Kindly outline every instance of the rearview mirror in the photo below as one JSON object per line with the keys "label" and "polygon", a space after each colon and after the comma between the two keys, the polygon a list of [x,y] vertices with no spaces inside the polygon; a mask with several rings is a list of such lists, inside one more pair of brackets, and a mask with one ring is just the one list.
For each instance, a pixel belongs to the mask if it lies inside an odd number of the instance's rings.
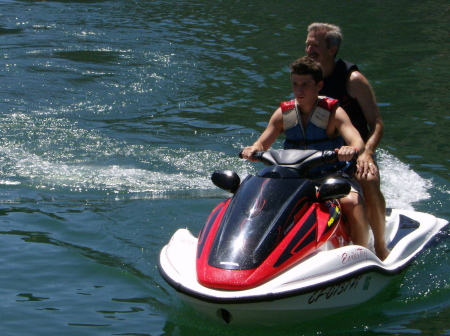
{"label": "rearview mirror", "polygon": [[215,170],[211,177],[212,182],[218,187],[231,193],[235,193],[238,188],[240,185],[240,178],[237,173],[234,172],[229,170]]}
{"label": "rearview mirror", "polygon": [[344,179],[340,179],[332,178],[333,179],[328,179],[323,182],[319,190],[317,198],[319,201],[323,201],[341,198],[346,196],[350,193],[351,187],[348,181]]}

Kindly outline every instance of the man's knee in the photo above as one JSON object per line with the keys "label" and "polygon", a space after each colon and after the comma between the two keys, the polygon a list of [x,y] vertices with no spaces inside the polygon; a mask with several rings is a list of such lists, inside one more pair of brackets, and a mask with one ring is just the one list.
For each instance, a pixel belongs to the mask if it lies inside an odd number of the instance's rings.
{"label": "man's knee", "polygon": [[370,174],[366,175],[362,175],[364,176],[359,175],[355,175],[356,180],[358,181],[362,188],[367,188],[365,187],[371,188],[369,187],[376,188],[374,187],[379,188],[380,184],[380,180],[378,175],[375,175]]}
{"label": "man's knee", "polygon": [[358,193],[354,192],[349,192],[351,193],[347,196],[341,199],[341,205],[344,207],[355,207],[359,205],[363,205],[363,200],[361,196]]}

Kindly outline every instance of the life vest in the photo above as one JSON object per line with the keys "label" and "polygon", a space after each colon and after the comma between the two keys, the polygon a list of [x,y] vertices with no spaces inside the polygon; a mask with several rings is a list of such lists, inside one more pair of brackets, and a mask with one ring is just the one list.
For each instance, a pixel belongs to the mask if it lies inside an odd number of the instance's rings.
{"label": "life vest", "polygon": [[344,145],[344,139],[340,136],[333,138],[329,138],[326,133],[329,120],[331,113],[339,104],[337,100],[325,97],[319,97],[320,99],[311,113],[306,128],[303,127],[300,116],[295,105],[295,100],[281,103],[281,107],[283,119],[283,127],[286,137],[284,144],[284,149],[304,149],[327,150],[333,150]]}
{"label": "life vest", "polygon": [[[283,119],[283,127],[286,137],[284,144],[284,149],[301,149],[332,150],[344,146],[344,140],[341,135],[334,138],[329,138],[326,133],[327,128],[331,112],[339,105],[339,101],[328,97],[319,97],[319,100],[311,114],[305,130],[299,114],[297,110],[295,100],[281,103],[281,107]],[[331,163],[318,166],[310,171],[310,178],[320,178],[329,174],[330,171],[335,171],[336,167],[344,168],[347,163],[339,161],[335,164]]]}
{"label": "life vest", "polygon": [[367,141],[369,132],[368,129],[368,125],[363,112],[357,100],[350,96],[347,90],[347,80],[353,71],[358,71],[358,67],[354,64],[340,59],[335,62],[335,66],[331,75],[323,79],[324,84],[319,94],[339,100],[341,106],[347,113],[352,123],[359,132],[364,142]]}

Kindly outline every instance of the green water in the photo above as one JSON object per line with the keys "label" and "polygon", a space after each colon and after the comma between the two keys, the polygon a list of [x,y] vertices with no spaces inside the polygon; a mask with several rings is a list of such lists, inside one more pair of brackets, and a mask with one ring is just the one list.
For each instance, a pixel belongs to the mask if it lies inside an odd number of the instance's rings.
{"label": "green water", "polygon": [[220,327],[205,321],[182,304],[156,270],[158,253],[178,228],[187,227],[196,235],[213,207],[227,196],[208,180],[214,169],[233,169],[243,176],[260,166],[241,161],[235,156],[242,147],[255,141],[280,101],[291,98],[287,69],[290,62],[302,55],[308,23],[325,20],[342,26],[345,40],[339,55],[357,64],[373,85],[386,128],[379,154],[383,191],[389,206],[426,212],[450,220],[450,152],[447,145],[450,121],[448,24],[450,5],[445,1],[340,1],[178,1],[0,1],[0,110],[0,335],[360,335],[450,335],[449,235],[447,230],[375,299],[346,313],[300,325],[265,329]]}

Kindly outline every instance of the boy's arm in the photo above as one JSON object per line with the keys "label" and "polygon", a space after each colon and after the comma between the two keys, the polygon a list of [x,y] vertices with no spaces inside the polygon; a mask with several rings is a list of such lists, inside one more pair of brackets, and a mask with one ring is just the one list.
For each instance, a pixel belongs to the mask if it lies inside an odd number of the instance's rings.
{"label": "boy's arm", "polygon": [[282,112],[280,107],[274,113],[271,118],[265,131],[261,135],[257,141],[251,146],[246,146],[242,152],[243,158],[251,161],[252,154],[258,151],[264,151],[269,149],[283,130],[283,125]]}
{"label": "boy's arm", "polygon": [[339,160],[346,161],[351,160],[358,150],[359,155],[363,154],[365,149],[364,143],[359,133],[356,129],[352,124],[346,112],[340,107],[338,107],[335,112],[332,121],[335,127],[339,133],[344,139],[348,146],[343,146],[338,150]]}

